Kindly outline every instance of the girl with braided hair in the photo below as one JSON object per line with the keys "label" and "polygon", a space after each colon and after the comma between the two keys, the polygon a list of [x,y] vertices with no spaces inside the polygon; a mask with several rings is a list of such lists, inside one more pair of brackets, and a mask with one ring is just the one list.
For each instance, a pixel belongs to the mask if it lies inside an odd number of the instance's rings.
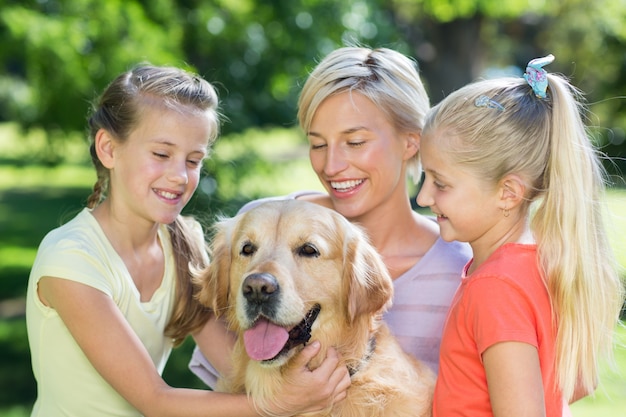
{"label": "girl with braided hair", "polygon": [[[161,375],[172,348],[188,335],[198,336],[212,313],[195,300],[192,270],[204,267],[208,261],[202,229],[194,219],[181,217],[181,212],[196,190],[203,162],[218,134],[219,120],[217,95],[212,85],[198,76],[177,68],[142,65],[120,75],[110,84],[96,103],[90,119],[91,154],[98,178],[87,206],[72,220],[47,234],[40,246],[30,275],[27,298],[27,326],[34,373],[39,391],[31,416],[59,417],[64,416],[257,416],[253,398],[200,390],[174,388],[167,385]],[[299,355],[300,366],[293,370],[282,393],[265,413],[273,415],[290,415],[322,409],[334,400],[341,400],[349,383],[348,372],[331,353],[316,371],[307,370],[306,364],[319,350],[319,345],[311,344]]]}

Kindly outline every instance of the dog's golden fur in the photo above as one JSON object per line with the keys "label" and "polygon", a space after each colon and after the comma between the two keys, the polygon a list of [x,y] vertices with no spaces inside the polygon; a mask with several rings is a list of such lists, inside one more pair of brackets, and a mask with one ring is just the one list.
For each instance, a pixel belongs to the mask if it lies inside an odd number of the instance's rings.
{"label": "dog's golden fur", "polygon": [[322,307],[312,326],[312,339],[321,341],[322,351],[309,367],[316,368],[330,346],[334,346],[349,369],[354,372],[346,399],[318,416],[430,416],[435,375],[428,367],[404,353],[381,318],[393,295],[393,284],[379,255],[368,242],[362,230],[332,210],[307,202],[289,200],[267,203],[229,219],[222,220],[216,224],[216,233],[212,241],[212,263],[201,278],[200,300],[220,316],[224,316],[231,330],[238,334],[233,354],[233,373],[220,380],[217,390],[231,392],[249,392],[260,408],[275,396],[275,387],[301,345],[270,360],[252,360],[246,352],[242,335],[255,321],[242,287],[249,274],[267,274],[275,285],[275,294],[269,320],[287,329],[296,326],[316,303]]}

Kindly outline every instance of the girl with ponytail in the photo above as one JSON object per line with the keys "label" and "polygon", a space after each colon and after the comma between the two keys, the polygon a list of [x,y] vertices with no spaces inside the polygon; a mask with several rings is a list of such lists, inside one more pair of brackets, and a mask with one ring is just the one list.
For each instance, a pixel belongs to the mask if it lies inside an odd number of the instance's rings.
{"label": "girl with ponytail", "polygon": [[598,365],[602,357],[611,357],[614,330],[624,301],[624,290],[607,237],[603,206],[604,176],[598,153],[589,138],[584,124],[582,94],[562,76],[547,73],[542,67],[555,59],[551,55],[530,62],[523,78],[507,78],[481,81],[466,86],[453,93],[430,111],[426,119],[419,150],[426,178],[417,199],[420,205],[429,206],[437,216],[443,239],[470,242],[474,257],[466,266],[445,326],[440,354],[440,370],[435,393],[434,416],[570,416],[568,404],[592,392],[598,382]]}

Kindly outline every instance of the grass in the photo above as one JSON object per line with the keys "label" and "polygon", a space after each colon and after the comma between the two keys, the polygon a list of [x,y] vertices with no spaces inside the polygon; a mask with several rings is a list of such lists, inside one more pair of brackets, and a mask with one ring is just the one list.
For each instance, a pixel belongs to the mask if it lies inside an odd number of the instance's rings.
{"label": "grass", "polygon": [[609,213],[609,221],[608,228],[612,246],[617,258],[617,260],[623,269],[623,275],[626,268],[626,239],[624,238],[626,235],[626,190],[622,189],[613,189],[608,192],[607,206]]}
{"label": "grass", "polygon": [[594,395],[585,398],[577,402],[571,406],[573,417],[614,417],[626,415],[626,326],[622,326],[618,331],[618,339],[621,345],[616,348],[615,363],[614,370],[605,364],[601,372],[599,385]]}
{"label": "grass", "polygon": [[[8,417],[27,417],[35,397],[35,385],[31,370],[23,312],[23,300],[29,271],[35,256],[37,247],[46,232],[72,217],[83,206],[95,179],[94,170],[81,155],[80,148],[86,153],[86,145],[77,141],[69,146],[67,164],[53,168],[27,164],[29,152],[21,146],[26,143],[32,146],[43,143],[41,136],[35,135],[23,141],[18,140],[13,126],[0,124],[0,353],[0,415]],[[218,197],[210,191],[190,204],[193,213],[214,214],[216,200],[232,203],[221,207],[236,207],[241,202],[264,195],[278,195],[301,189],[321,189],[309,166],[306,148],[294,130],[277,129],[273,130],[252,130],[245,134],[219,140],[207,169],[213,173],[220,188]],[[616,351],[617,372],[603,367],[598,390],[595,395],[581,400],[572,407],[573,417],[611,417],[623,415],[626,404],[626,330],[622,328],[619,333],[623,346]],[[611,190],[608,196],[608,206],[612,215],[611,238],[621,265],[626,268],[626,190]],[[173,352],[163,376],[172,386],[191,387],[203,387],[198,379],[187,370],[187,365],[194,343],[190,339]]]}

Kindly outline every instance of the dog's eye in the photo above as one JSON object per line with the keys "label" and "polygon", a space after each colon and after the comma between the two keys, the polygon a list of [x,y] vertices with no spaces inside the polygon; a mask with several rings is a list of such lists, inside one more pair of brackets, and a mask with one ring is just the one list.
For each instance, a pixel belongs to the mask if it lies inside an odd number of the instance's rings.
{"label": "dog's eye", "polygon": [[305,243],[297,249],[297,251],[298,255],[306,257],[318,257],[320,254],[318,250],[313,244],[309,243]]}
{"label": "dog's eye", "polygon": [[250,256],[254,254],[256,252],[257,248],[256,246],[249,242],[247,242],[242,246],[240,254],[244,256]]}

